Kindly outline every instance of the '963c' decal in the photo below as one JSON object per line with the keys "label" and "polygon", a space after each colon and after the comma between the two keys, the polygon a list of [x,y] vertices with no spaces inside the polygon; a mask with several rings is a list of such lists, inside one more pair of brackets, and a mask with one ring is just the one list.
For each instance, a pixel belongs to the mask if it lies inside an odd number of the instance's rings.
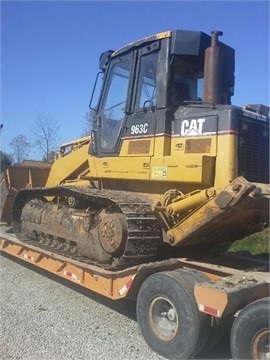
{"label": "'963c' decal", "polygon": [[132,125],[131,128],[131,135],[147,134],[149,125],[147,124],[149,123],[141,123],[143,124]]}

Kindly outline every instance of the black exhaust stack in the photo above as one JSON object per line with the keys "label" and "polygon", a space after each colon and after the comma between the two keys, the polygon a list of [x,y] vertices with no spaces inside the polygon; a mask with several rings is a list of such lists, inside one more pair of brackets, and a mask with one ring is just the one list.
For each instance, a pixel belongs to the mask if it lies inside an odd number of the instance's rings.
{"label": "black exhaust stack", "polygon": [[222,59],[222,53],[221,48],[218,44],[218,37],[223,35],[223,32],[219,31],[211,31],[211,46],[206,49],[205,52],[204,77],[204,90],[203,99],[205,102],[209,102],[215,105],[221,103],[221,91]]}

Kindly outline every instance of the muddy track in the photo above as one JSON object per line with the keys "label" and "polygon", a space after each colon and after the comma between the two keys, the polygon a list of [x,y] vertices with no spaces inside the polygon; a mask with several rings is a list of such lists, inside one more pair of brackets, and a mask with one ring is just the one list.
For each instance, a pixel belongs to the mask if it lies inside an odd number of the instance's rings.
{"label": "muddy track", "polygon": [[86,187],[64,187],[60,186],[49,188],[25,189],[19,192],[14,202],[13,225],[17,238],[22,241],[27,241],[36,246],[82,261],[99,265],[107,269],[118,269],[153,260],[162,242],[160,225],[153,213],[148,199],[142,196],[138,196],[128,192],[104,190],[98,190]]}

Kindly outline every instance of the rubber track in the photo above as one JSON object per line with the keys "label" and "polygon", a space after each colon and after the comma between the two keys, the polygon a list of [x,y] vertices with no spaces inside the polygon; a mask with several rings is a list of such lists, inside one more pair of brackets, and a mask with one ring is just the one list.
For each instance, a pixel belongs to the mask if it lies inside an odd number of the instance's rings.
{"label": "rubber track", "polygon": [[[21,240],[25,241],[19,234],[20,225],[19,225],[21,209],[30,199],[51,196],[63,197],[72,196],[79,198],[85,204],[92,209],[98,209],[98,211],[110,207],[122,212],[126,216],[128,227],[128,236],[124,252],[120,258],[114,258],[113,264],[103,264],[91,259],[68,254],[61,251],[56,251],[51,247],[42,246],[43,248],[80,261],[97,265],[107,269],[121,269],[145,262],[151,261],[156,255],[158,249],[162,242],[162,234],[160,226],[155,216],[153,215],[150,202],[146,197],[135,195],[129,192],[106,190],[98,190],[86,187],[67,187],[57,186],[59,187],[45,188],[25,189],[20,191],[15,199],[14,206],[14,229],[17,237]],[[33,241],[29,241],[37,247],[37,243]]]}

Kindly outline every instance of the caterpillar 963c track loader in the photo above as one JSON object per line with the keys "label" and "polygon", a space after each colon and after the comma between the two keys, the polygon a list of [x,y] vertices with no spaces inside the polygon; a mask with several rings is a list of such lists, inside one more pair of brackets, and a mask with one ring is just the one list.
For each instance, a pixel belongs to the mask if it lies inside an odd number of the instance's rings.
{"label": "caterpillar 963c track loader", "polygon": [[218,40],[220,32],[214,31],[211,37],[202,32],[177,30],[162,33],[131,43],[116,51],[105,51],[100,58],[100,78],[102,85],[95,112],[91,137],[62,145],[58,159],[54,162],[45,187],[24,189],[17,194],[13,209],[13,226],[18,238],[44,248],[100,265],[106,268],[117,269],[170,256],[183,251],[196,255],[203,248],[208,249],[222,242],[231,242],[269,226],[269,108],[262,105],[250,105],[239,107],[231,105],[234,86],[234,50]]}

